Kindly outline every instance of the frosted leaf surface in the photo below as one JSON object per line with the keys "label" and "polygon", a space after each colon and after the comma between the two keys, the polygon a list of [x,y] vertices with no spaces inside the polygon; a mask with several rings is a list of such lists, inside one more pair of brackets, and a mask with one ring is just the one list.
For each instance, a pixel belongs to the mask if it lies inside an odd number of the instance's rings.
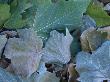
{"label": "frosted leaf surface", "polygon": [[[39,50],[41,50],[41,47],[38,47],[37,44],[39,43],[41,43],[41,44],[38,45],[42,46],[42,43],[43,42],[39,42],[42,40],[36,40],[37,38],[33,36],[33,33],[29,33],[32,31],[29,32],[29,28],[24,34],[22,32],[20,36],[20,37],[21,38],[10,38],[7,43],[4,53],[4,54],[7,58],[11,59],[11,64],[8,68],[7,70],[13,72],[18,75],[22,76],[23,77],[28,77],[37,70],[39,65],[40,61],[42,55],[40,53],[39,55]],[[25,31],[20,31],[23,32]],[[28,36],[25,35],[30,35]],[[25,37],[21,37],[22,36],[23,36]],[[36,38],[36,39],[32,39],[35,38]],[[38,41],[38,43],[37,42]]]}
{"label": "frosted leaf surface", "polygon": [[31,26],[37,31],[38,35],[42,37],[42,38],[46,38],[49,32],[53,29],[65,29],[65,28],[67,25],[69,30],[73,30],[76,27],[81,27],[82,23],[82,17],[84,12],[85,12],[88,5],[90,1],[91,0],[69,0],[67,1],[63,0],[59,0],[55,2],[52,2],[52,0],[37,0],[37,10],[35,18],[33,24]]}
{"label": "frosted leaf surface", "polygon": [[42,52],[43,56],[42,59],[46,62],[51,62],[49,63],[56,62],[63,64],[68,63],[71,57],[70,54],[71,54],[70,51],[70,46],[72,42],[73,38],[70,34],[67,28],[66,31],[66,36],[63,35],[65,34],[61,34],[56,31],[55,30],[50,33],[50,37],[46,43],[45,47]]}
{"label": "frosted leaf surface", "polygon": [[107,41],[103,43],[101,47],[100,47],[94,52],[92,53],[94,54],[90,54],[85,52],[79,52],[76,58],[76,68],[80,75],[80,81],[83,82],[88,82],[86,81],[91,82],[100,82],[104,80],[106,80],[110,81],[110,51],[109,53],[110,49],[110,41]]}
{"label": "frosted leaf surface", "polygon": [[5,70],[1,68],[0,69],[0,82],[22,82],[24,81],[17,76],[13,75]]}

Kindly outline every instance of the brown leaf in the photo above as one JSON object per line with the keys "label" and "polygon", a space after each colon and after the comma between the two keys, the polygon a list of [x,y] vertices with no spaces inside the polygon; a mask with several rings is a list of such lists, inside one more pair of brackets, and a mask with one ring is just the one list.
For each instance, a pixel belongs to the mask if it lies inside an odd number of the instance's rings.
{"label": "brown leaf", "polygon": [[79,77],[78,73],[75,68],[75,65],[72,63],[70,63],[68,67],[69,77],[69,82],[77,82],[77,78]]}

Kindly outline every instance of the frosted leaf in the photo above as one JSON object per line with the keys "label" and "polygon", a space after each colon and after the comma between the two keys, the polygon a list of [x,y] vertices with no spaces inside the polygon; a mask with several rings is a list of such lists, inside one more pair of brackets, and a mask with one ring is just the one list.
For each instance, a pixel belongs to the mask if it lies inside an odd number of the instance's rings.
{"label": "frosted leaf", "polygon": [[51,0],[37,0],[36,5],[37,5],[36,9],[37,7],[36,15],[34,19],[34,21],[31,25],[37,32],[38,35],[44,38],[47,38],[47,36],[51,30],[56,29],[65,29],[66,26],[69,30],[73,30],[74,29],[82,26],[82,17],[84,12],[86,12],[86,9],[89,4],[89,2],[92,0],[69,0],[67,1],[63,0],[59,0],[55,2],[54,2]]}
{"label": "frosted leaf", "polygon": [[[38,69],[37,72],[36,72],[30,77],[31,78],[27,80],[29,81],[30,79],[30,82],[59,82],[60,79],[56,77],[55,73],[51,73],[47,71],[45,70],[47,70],[45,66],[45,62],[41,61]],[[40,73],[37,73],[38,72]]]}
{"label": "frosted leaf", "polygon": [[31,82],[59,82],[59,78],[57,77],[56,77],[55,73],[51,73],[47,71],[46,70],[45,63],[41,61],[40,66],[39,64],[38,72],[40,73],[34,73],[31,79],[33,78],[34,80]]}
{"label": "frosted leaf", "polygon": [[21,29],[17,30],[18,33],[21,39],[25,40],[27,43],[27,41],[30,42],[29,44],[37,48],[35,49],[38,51],[40,51],[42,48],[43,44],[42,39],[39,38],[36,33],[32,28],[27,29],[26,27],[25,29]]}
{"label": "frosted leaf", "polygon": [[105,4],[104,10],[110,11],[110,4],[109,2],[106,6]]}
{"label": "frosted leaf", "polygon": [[107,42],[103,43],[101,47],[99,47],[95,52],[94,51],[92,55],[88,53],[84,52],[82,52],[78,53],[77,57],[76,58],[76,68],[80,75],[79,81],[80,80],[82,82],[88,82],[86,81],[91,82],[103,82],[103,80],[107,80],[110,81],[110,52],[109,54],[110,48],[110,41],[105,41]]}
{"label": "frosted leaf", "polygon": [[5,70],[1,68],[0,69],[0,82],[23,82],[22,79],[21,79],[17,76],[13,75]]}
{"label": "frosted leaf", "polygon": [[0,59],[1,57],[2,51],[7,41],[6,35],[0,35]]}
{"label": "frosted leaf", "polygon": [[[40,40],[33,41],[36,39],[29,38],[29,40],[27,36],[26,36],[27,38],[25,39],[21,37],[19,38],[12,38],[8,39],[8,41],[5,49],[4,54],[7,58],[11,59],[11,64],[8,68],[7,70],[13,72],[18,75],[22,76],[23,77],[28,77],[37,70],[39,65],[42,54],[41,55],[39,51],[40,49],[41,51],[41,47],[37,47],[37,48],[36,50],[37,41],[38,41]],[[32,37],[31,33],[29,37]],[[25,35],[25,33],[29,33],[27,32],[24,33],[24,37]],[[40,46],[43,44],[39,44]],[[35,38],[34,35],[33,38]],[[39,50],[37,50],[38,48]]]}
{"label": "frosted leaf", "polygon": [[4,31],[0,33],[2,35],[6,35],[10,37],[14,37],[17,36],[17,32],[15,31]]}
{"label": "frosted leaf", "polygon": [[39,76],[37,80],[37,82],[59,82],[59,78],[56,77],[55,73],[45,72],[44,74],[40,75]]}
{"label": "frosted leaf", "polygon": [[93,19],[88,15],[83,15],[83,18],[82,16],[84,27],[83,26],[82,30],[87,30],[85,29],[96,27],[96,22],[93,20],[95,19]]}
{"label": "frosted leaf", "polygon": [[90,28],[86,30],[85,30],[82,34],[80,38],[81,38],[81,42],[82,50],[85,51],[89,51],[87,52],[92,51],[93,51],[97,49],[102,43],[104,40],[104,39],[101,34],[102,33],[98,32],[95,28]]}
{"label": "frosted leaf", "polygon": [[65,34],[61,34],[56,31],[55,30],[50,33],[50,37],[46,43],[45,48],[44,48],[42,53],[43,55],[42,59],[46,62],[52,63],[52,62],[56,63],[55,62],[64,64],[68,62],[69,62],[70,58],[71,58],[70,53],[71,55],[70,50],[70,46],[72,42],[73,39],[68,30],[67,28],[66,31],[66,36],[63,35]]}

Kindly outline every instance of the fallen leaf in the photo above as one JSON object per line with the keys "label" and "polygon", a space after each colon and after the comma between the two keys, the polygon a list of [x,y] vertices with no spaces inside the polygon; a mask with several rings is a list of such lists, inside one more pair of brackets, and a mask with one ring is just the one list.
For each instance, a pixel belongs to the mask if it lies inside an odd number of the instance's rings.
{"label": "fallen leaf", "polygon": [[102,45],[103,41],[105,41],[105,40],[104,36],[103,38],[100,32],[95,29],[97,28],[90,28],[86,30],[82,33],[80,38],[81,42],[82,50],[85,51],[90,52],[96,50],[100,45],[101,47],[101,43]]}
{"label": "fallen leaf", "polygon": [[66,36],[63,35],[65,34],[61,34],[56,31],[55,30],[50,33],[50,37],[46,43],[45,47],[42,52],[43,56],[42,57],[43,61],[45,61],[47,63],[58,63],[56,64],[60,63],[58,64],[64,64],[69,62],[71,57],[70,48],[70,46],[72,42],[73,38],[70,34],[67,28],[66,31]]}
{"label": "fallen leaf", "polygon": [[103,43],[101,47],[100,47],[95,51],[94,51],[92,55],[86,52],[79,52],[76,58],[76,69],[78,72],[80,76],[79,80],[82,82],[88,82],[86,81],[91,82],[102,82],[104,80],[108,80],[108,82],[110,81],[110,60],[109,62],[110,58],[110,52],[109,54],[110,47],[110,41],[107,41]]}
{"label": "fallen leaf", "polygon": [[[23,77],[27,77],[31,76],[31,74],[35,72],[36,71],[37,71],[40,61],[42,54],[40,54],[41,47],[37,46],[37,49],[36,46],[39,42],[40,44],[38,45],[42,46],[42,41],[41,43],[40,41],[42,40],[35,40],[38,39],[37,36],[34,35],[33,37],[33,32],[34,34],[33,30],[29,29],[25,29],[22,31],[21,29],[20,38],[9,38],[5,49],[4,54],[6,57],[7,58],[11,59],[11,64],[9,68],[6,70],[10,71],[14,71],[14,73]],[[21,32],[24,32],[25,30],[25,34]],[[27,36],[28,35],[30,36]]]}

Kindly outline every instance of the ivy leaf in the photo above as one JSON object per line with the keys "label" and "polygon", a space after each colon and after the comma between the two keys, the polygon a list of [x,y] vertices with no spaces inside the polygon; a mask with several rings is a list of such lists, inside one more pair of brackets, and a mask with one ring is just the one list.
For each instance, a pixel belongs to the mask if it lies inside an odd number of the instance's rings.
{"label": "ivy leaf", "polygon": [[11,5],[11,12],[12,14],[10,18],[5,22],[4,27],[9,29],[13,29],[22,28],[24,26],[26,26],[27,22],[27,20],[25,19],[23,19],[22,14],[24,11],[32,6],[31,4],[32,3],[26,0],[14,0]]}
{"label": "ivy leaf", "polygon": [[101,4],[102,3],[95,4],[95,2],[91,2],[87,9],[87,14],[93,18],[96,22],[96,24],[98,27],[110,25],[110,16],[106,13],[108,12],[105,12]]}
{"label": "ivy leaf", "polygon": [[36,15],[34,21],[34,22],[35,23],[31,24],[33,28],[37,31],[37,34],[43,38],[47,37],[48,33],[53,29],[66,29],[64,28],[68,26],[69,31],[70,30],[72,30],[76,27],[81,27],[82,23],[82,16],[84,12],[85,12],[88,5],[90,1],[91,0],[67,0],[69,1],[63,0],[59,0],[55,2],[55,0],[53,3],[53,0],[37,0],[37,8]]}
{"label": "ivy leaf", "polygon": [[[5,21],[9,18],[11,14],[10,11],[10,6],[7,4],[0,4],[0,26],[1,26],[3,25]],[[0,28],[1,28],[1,27],[0,27]]]}
{"label": "ivy leaf", "polygon": [[80,75],[80,78],[79,78],[81,82],[88,82],[86,81],[91,82],[103,82],[101,81],[106,80],[110,81],[110,56],[109,52],[110,48],[110,41],[107,41],[103,43],[101,47],[99,47],[95,52],[94,51],[92,55],[88,53],[84,52],[79,52],[76,58],[76,68]]}

